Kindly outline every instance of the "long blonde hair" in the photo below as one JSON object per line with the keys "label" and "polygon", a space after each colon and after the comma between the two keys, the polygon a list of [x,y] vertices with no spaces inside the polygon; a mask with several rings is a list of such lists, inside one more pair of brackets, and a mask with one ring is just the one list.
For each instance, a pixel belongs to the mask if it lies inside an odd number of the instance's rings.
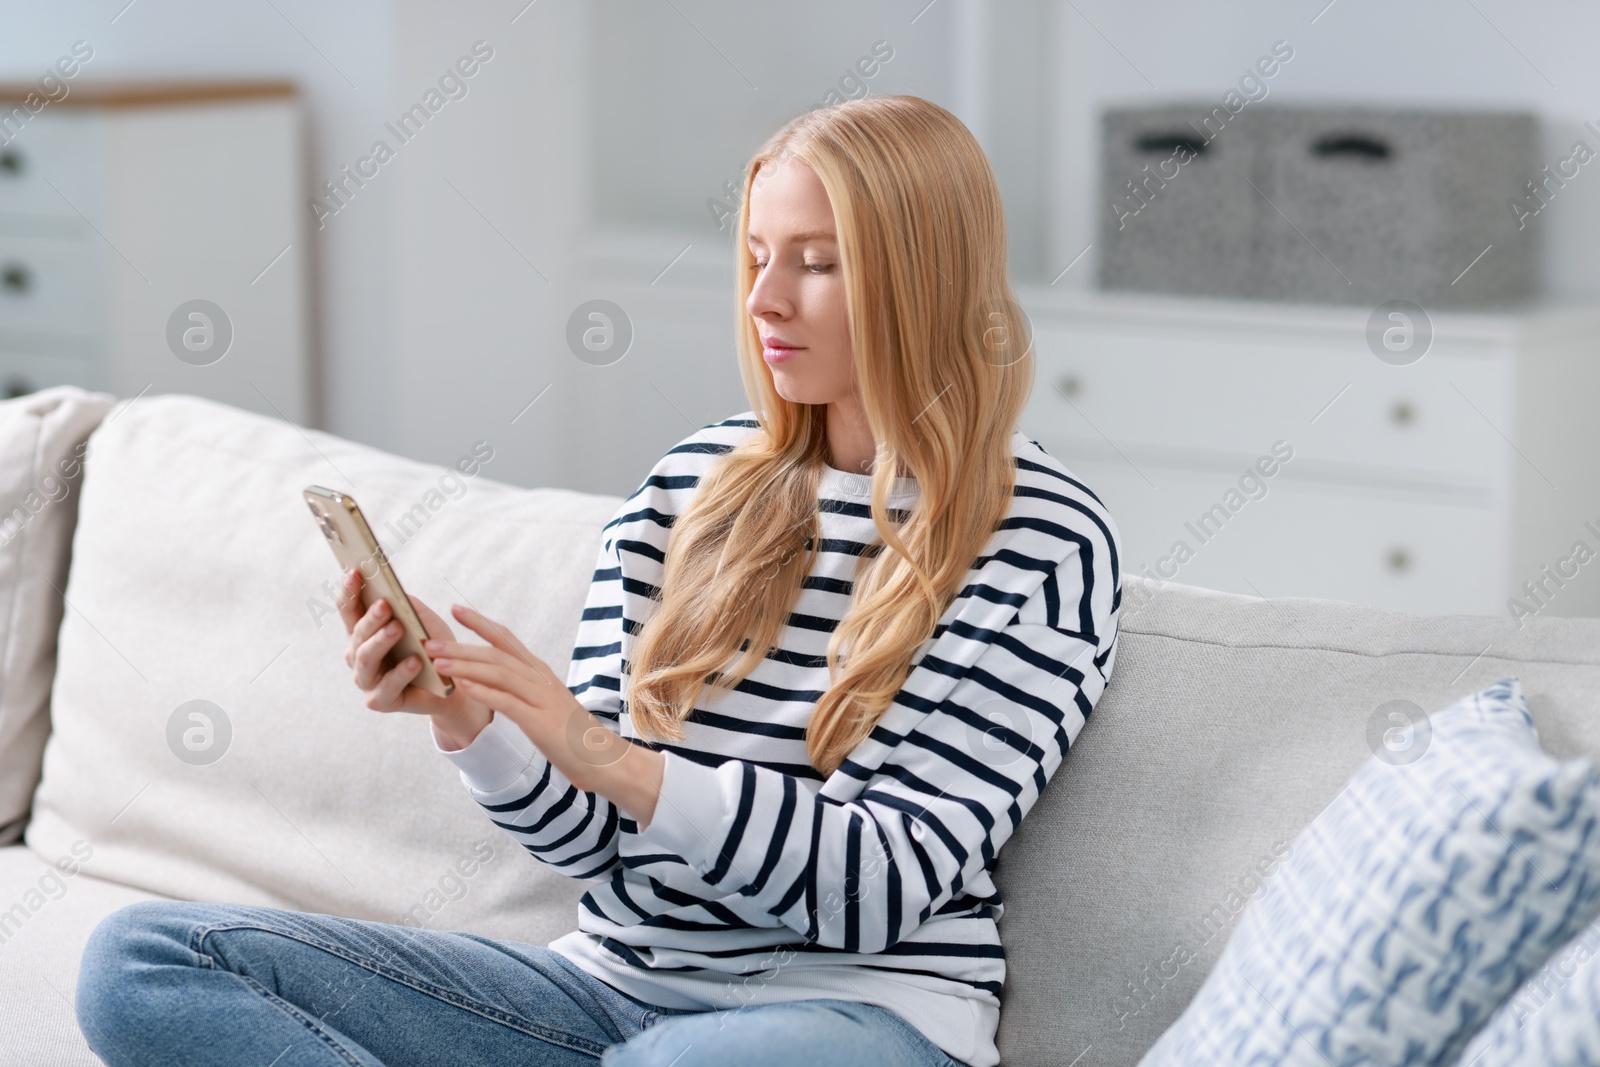
{"label": "long blonde hair", "polygon": [[[671,529],[657,609],[637,633],[630,666],[629,715],[645,738],[677,740],[704,684],[733,688],[772,650],[817,551],[818,477],[827,461],[826,406],[789,402],[776,392],[747,303],[753,282],[747,234],[749,191],[760,167],[792,157],[809,165],[827,192],[837,228],[856,378],[877,451],[871,486],[870,512],[882,541],[858,560],[850,605],[826,647],[830,682],[806,729],[809,759],[820,772],[830,775],[882,717],[980,552],[1008,511],[1015,475],[1011,438],[1033,382],[1034,362],[1025,320],[1009,286],[1002,200],[991,167],[970,131],[950,111],[913,95],[866,98],[806,112],[777,131],[748,162],[734,242],[736,337],[741,378],[761,428],[711,465]],[[921,492],[902,525],[891,523],[886,502],[899,470],[908,470]]]}

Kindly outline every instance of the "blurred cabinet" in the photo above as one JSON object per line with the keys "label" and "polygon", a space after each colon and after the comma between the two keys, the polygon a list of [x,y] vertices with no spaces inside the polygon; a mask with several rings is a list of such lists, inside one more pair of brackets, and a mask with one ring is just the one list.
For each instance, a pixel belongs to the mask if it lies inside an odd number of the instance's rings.
{"label": "blurred cabinet", "polygon": [[1513,314],[1434,313],[1426,354],[1402,366],[1378,358],[1368,344],[1369,309],[1097,294],[1066,295],[1019,287],[1033,325],[1038,377],[1020,426],[1102,497],[1120,527],[1124,571],[1251,595],[1304,595],[1379,604],[1421,614],[1506,613],[1513,596],[1538,613],[1600,615],[1600,318],[1600,309],[1539,307]]}
{"label": "blurred cabinet", "polygon": [[13,396],[65,382],[129,397],[145,391],[190,393],[302,423],[313,419],[309,351],[304,123],[299,97],[287,83],[125,84],[70,83],[70,95],[33,113],[24,102],[31,87],[0,87],[0,395]]}

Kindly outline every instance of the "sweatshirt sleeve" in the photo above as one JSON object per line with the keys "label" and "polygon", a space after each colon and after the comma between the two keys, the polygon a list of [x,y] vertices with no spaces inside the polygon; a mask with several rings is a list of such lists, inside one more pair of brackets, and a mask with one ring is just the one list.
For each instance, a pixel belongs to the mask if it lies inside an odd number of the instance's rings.
{"label": "sweatshirt sleeve", "polygon": [[[463,784],[491,819],[535,857],[573,877],[586,880],[607,875],[618,865],[618,809],[607,799],[574,787],[510,719],[496,711],[491,721],[466,748],[445,750],[435,741],[435,749],[458,767]],[[623,582],[615,538],[617,525],[630,505],[627,501],[602,531],[602,542],[579,624],[566,683],[580,703],[600,719],[615,726],[619,721],[622,664]]]}
{"label": "sweatshirt sleeve", "polygon": [[[817,785],[743,760],[706,767],[667,751],[660,799],[640,843],[681,856],[714,890],[745,895],[809,941],[831,948],[864,953],[886,951],[969,887],[981,896],[998,851],[1037,799],[1106,686],[1114,660],[1118,583],[1115,548],[1099,537],[1083,538],[1003,630],[987,633],[987,646],[944,698],[898,741],[855,799],[844,803],[819,795]],[[924,659],[913,670],[938,670]],[[914,701],[906,686],[895,699]]]}

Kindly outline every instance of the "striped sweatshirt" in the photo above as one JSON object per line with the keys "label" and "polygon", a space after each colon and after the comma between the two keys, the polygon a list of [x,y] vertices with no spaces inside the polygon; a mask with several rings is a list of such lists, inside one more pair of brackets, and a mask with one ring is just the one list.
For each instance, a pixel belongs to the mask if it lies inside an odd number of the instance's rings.
{"label": "striped sweatshirt", "polygon": [[[492,820],[533,856],[578,879],[598,879],[581,899],[577,929],[549,946],[589,973],[635,998],[666,1007],[715,1011],[811,997],[873,1003],[898,1013],[954,1058],[976,1067],[993,1067],[1005,961],[997,924],[1003,905],[991,877],[999,850],[1030,810],[1102,694],[1113,667],[1120,592],[1118,530],[1098,497],[1037,443],[1016,430],[1011,439],[1017,480],[1009,508],[934,630],[917,650],[905,682],[871,734],[827,777],[810,766],[805,726],[828,684],[827,639],[849,606],[856,563],[884,547],[870,516],[870,476],[823,467],[818,490],[819,552],[773,649],[735,689],[703,688],[680,742],[650,744],[665,754],[660,798],[645,831],[603,797],[578,790],[499,712],[465,749],[439,751],[458,766],[463,784]],[[627,714],[627,667],[634,636],[655,609],[671,525],[712,463],[761,427],[751,411],[698,430],[669,450],[605,526],[566,681],[580,703],[620,733],[642,744]],[[914,478],[895,479],[890,521],[904,521],[919,492]]]}

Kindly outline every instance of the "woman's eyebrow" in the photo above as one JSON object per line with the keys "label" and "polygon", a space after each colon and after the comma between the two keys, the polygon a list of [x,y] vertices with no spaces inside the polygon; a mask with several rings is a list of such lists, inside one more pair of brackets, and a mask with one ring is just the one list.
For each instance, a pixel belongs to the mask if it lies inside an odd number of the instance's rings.
{"label": "woman's eyebrow", "polygon": [[[835,233],[831,231],[815,230],[807,230],[788,235],[789,240],[793,243],[821,240],[833,241],[837,240]],[[753,233],[747,233],[747,242],[765,243],[764,239]]]}

